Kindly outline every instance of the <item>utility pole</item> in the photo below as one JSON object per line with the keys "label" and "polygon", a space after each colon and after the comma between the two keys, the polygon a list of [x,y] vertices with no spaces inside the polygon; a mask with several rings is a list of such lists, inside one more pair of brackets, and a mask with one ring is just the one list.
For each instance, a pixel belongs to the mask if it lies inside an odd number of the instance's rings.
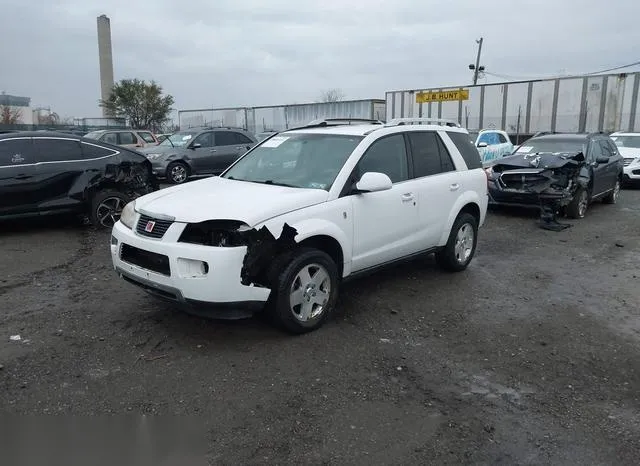
{"label": "utility pole", "polygon": [[474,71],[473,78],[473,85],[476,85],[477,83],[479,72],[484,71],[485,67],[480,65],[480,61],[483,42],[483,38],[475,40],[478,45],[478,51],[475,65],[470,63],[469,68],[470,70]]}

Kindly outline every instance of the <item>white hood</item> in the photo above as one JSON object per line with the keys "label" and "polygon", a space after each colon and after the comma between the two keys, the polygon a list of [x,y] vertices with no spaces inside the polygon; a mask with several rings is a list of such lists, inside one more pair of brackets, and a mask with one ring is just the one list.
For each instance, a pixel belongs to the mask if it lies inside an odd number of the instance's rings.
{"label": "white hood", "polygon": [[627,158],[636,157],[640,157],[640,150],[639,148],[627,147],[618,147],[620,153],[623,157]]}
{"label": "white hood", "polygon": [[177,222],[194,223],[218,219],[242,221],[252,227],[273,217],[327,201],[329,193],[325,190],[294,188],[231,180],[218,177],[213,177],[160,190],[136,199],[136,210],[152,216],[156,214],[174,217]]}

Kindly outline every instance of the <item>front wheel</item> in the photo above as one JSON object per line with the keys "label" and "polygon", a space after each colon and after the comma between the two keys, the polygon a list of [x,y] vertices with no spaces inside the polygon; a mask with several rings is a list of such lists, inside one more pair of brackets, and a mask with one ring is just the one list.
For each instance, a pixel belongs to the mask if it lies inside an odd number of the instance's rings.
{"label": "front wheel", "polygon": [[128,196],[121,192],[116,190],[104,190],[96,193],[91,202],[91,209],[89,213],[89,220],[94,227],[101,228],[112,228],[120,218],[123,209],[130,200]]}
{"label": "front wheel", "polygon": [[443,269],[452,272],[457,272],[465,270],[474,256],[477,243],[478,221],[474,216],[468,213],[461,213],[454,223],[450,233],[448,241],[445,247],[436,253],[436,261]]}
{"label": "front wheel", "polygon": [[339,282],[337,266],[331,257],[322,251],[310,248],[304,248],[281,260],[275,260],[274,265],[272,287],[272,295],[269,306],[269,310],[273,318],[289,332],[295,334],[306,333],[317,329],[322,326],[329,316],[335,305],[337,299]]}
{"label": "front wheel", "polygon": [[567,207],[567,216],[574,219],[579,219],[584,218],[588,207],[589,201],[589,196],[587,191],[583,188],[579,188],[575,194],[571,202]]}
{"label": "front wheel", "polygon": [[614,204],[617,202],[619,195],[621,187],[621,183],[620,179],[616,179],[616,181],[613,189],[603,200],[604,203],[610,204]]}
{"label": "front wheel", "polygon": [[167,168],[166,177],[169,182],[173,184],[180,184],[185,182],[188,178],[190,173],[189,168],[185,163],[181,162],[172,162]]}

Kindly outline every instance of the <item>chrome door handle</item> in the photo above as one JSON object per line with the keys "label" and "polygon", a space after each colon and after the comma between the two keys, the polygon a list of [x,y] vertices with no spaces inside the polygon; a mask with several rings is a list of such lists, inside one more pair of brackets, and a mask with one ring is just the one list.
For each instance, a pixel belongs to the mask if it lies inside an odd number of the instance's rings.
{"label": "chrome door handle", "polygon": [[455,191],[459,189],[460,185],[456,183],[450,185],[450,189],[451,191]]}

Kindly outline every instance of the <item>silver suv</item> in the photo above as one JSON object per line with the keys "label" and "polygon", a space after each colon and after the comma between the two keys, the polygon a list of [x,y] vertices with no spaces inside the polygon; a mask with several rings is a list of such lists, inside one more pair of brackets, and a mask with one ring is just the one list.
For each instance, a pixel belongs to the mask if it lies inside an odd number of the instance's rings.
{"label": "silver suv", "polygon": [[99,130],[88,133],[84,137],[106,143],[120,146],[136,150],[151,145],[157,145],[159,141],[155,137],[150,131],[140,130]]}
{"label": "silver suv", "polygon": [[165,139],[159,145],[139,150],[152,164],[154,174],[158,177],[163,177],[173,184],[179,184],[188,180],[192,176],[199,176],[216,175],[221,173],[256,144],[257,140],[251,133],[239,128],[193,128],[176,132]]}

